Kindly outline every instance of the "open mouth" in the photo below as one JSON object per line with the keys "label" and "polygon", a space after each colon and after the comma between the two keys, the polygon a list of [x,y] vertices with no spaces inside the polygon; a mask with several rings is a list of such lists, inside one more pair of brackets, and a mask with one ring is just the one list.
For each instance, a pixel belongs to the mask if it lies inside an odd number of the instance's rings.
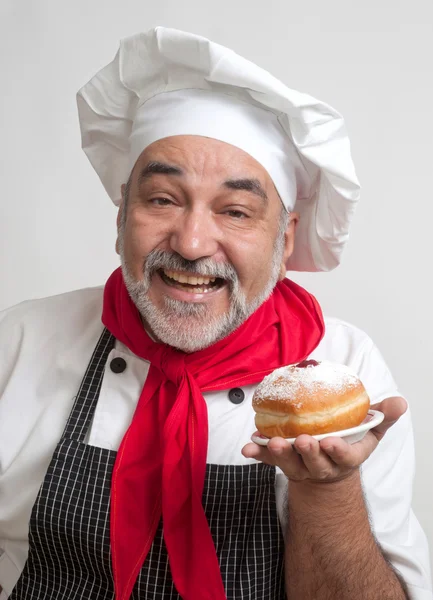
{"label": "open mouth", "polygon": [[194,294],[207,293],[215,291],[225,285],[226,281],[222,278],[200,275],[196,274],[190,275],[183,272],[174,271],[166,269],[159,269],[158,273],[163,281],[170,286]]}

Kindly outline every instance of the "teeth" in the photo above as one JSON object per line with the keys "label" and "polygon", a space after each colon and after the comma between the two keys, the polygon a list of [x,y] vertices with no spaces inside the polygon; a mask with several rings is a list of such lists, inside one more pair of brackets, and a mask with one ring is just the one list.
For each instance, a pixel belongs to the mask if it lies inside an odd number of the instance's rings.
{"label": "teeth", "polygon": [[163,269],[166,276],[180,283],[187,283],[191,285],[209,285],[210,282],[214,283],[216,279],[214,276],[213,278],[204,276],[189,276],[185,274],[169,270]]}

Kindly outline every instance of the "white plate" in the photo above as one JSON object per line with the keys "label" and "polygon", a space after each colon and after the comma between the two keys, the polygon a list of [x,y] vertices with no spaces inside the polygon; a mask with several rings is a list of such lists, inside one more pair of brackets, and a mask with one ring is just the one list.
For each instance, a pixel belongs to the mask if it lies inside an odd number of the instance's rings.
{"label": "white plate", "polygon": [[[345,441],[351,444],[361,441],[365,435],[367,431],[379,425],[384,420],[384,414],[378,411],[369,409],[367,416],[359,426],[344,430],[311,436],[315,439],[320,440],[329,437],[338,437],[345,438]],[[250,439],[258,445],[265,446],[268,444],[270,438],[263,437],[259,432],[255,432]],[[296,438],[285,438],[291,444],[295,443]]]}

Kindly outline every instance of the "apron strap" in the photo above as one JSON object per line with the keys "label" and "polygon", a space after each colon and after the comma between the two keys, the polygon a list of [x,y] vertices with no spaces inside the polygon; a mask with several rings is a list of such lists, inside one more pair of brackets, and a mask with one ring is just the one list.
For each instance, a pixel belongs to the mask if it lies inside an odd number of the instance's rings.
{"label": "apron strap", "polygon": [[109,355],[115,344],[115,338],[105,327],[95,348],[85,374],[82,381],[71,412],[63,433],[62,438],[73,439],[79,442],[84,442],[85,438],[93,417],[96,407],[101,389],[105,366]]}

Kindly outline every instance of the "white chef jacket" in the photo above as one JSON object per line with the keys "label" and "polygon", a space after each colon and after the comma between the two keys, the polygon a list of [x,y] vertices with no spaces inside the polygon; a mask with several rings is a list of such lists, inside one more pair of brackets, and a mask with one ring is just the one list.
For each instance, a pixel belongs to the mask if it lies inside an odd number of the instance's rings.
{"label": "white chef jacket", "polygon": [[[40,300],[29,301],[0,313],[0,585],[3,589],[0,600],[6,600],[24,568],[28,552],[28,529],[31,510],[56,446],[59,441],[90,358],[103,329],[101,321],[103,287],[76,291]],[[433,600],[426,536],[411,509],[412,482],[414,471],[414,449],[410,410],[389,431],[362,468],[362,478],[373,531],[386,556],[407,582],[413,600]],[[115,356],[124,358],[128,366],[123,373],[114,373],[106,366],[98,403],[88,437],[88,444],[113,450],[117,449],[130,422],[147,375],[149,363],[133,354],[121,342],[117,342],[107,361],[107,366]],[[400,393],[379,351],[365,333],[346,323],[333,318],[325,319],[326,331],[324,338],[310,358],[346,364],[356,371],[369,393],[372,404]],[[242,387],[245,394],[244,402],[236,405],[229,401],[228,390],[203,394],[207,404],[209,425],[208,463],[242,465],[255,461],[242,457],[241,450],[255,430],[251,401],[255,385]],[[279,518],[285,532],[287,479],[278,471],[276,487]]]}

